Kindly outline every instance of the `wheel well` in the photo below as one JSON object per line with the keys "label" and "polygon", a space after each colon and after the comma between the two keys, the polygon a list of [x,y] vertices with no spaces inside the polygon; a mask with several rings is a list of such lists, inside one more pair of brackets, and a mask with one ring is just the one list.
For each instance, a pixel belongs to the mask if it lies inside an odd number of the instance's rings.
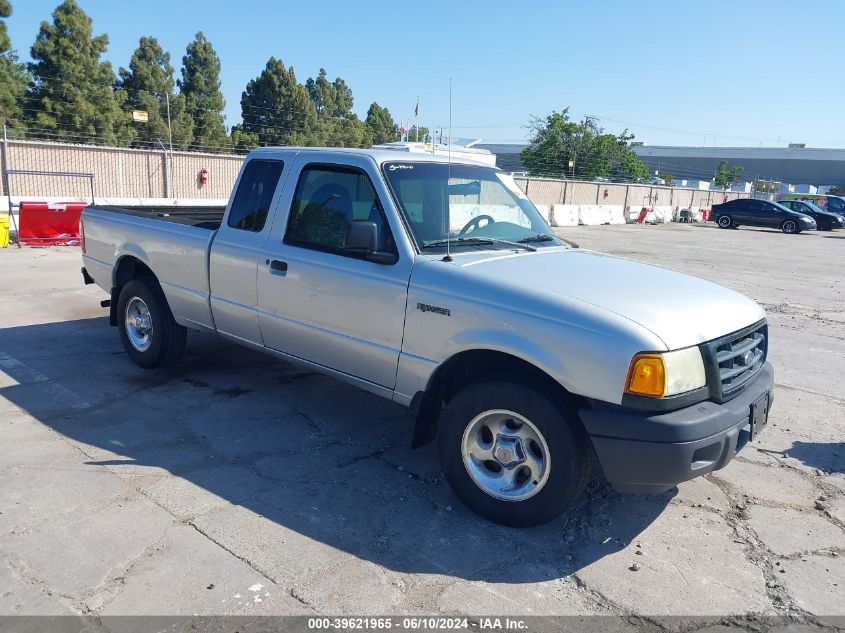
{"label": "wheel well", "polygon": [[540,391],[558,406],[578,405],[580,398],[571,394],[553,378],[533,364],[509,354],[490,350],[470,350],[455,355],[442,364],[434,373],[425,392],[417,392],[412,402],[412,408],[416,411],[415,430],[411,446],[416,447],[429,443],[436,437],[437,423],[443,408],[457,393],[463,387],[482,378],[497,376],[518,381]]}
{"label": "wheel well", "polygon": [[151,277],[155,278],[153,271],[145,264],[134,256],[124,256],[119,261],[114,276],[114,285],[119,288],[126,284],[130,280],[141,277]]}
{"label": "wheel well", "polygon": [[114,274],[114,283],[111,289],[110,314],[109,313],[110,325],[117,326],[117,305],[121,289],[127,283],[133,279],[140,278],[151,278],[157,282],[157,278],[151,269],[145,264],[134,256],[124,256],[118,261]]}

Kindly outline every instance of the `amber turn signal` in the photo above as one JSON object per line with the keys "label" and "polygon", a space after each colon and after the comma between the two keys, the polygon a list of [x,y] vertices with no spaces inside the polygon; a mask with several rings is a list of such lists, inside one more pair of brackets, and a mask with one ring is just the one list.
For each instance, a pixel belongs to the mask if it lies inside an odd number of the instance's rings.
{"label": "amber turn signal", "polygon": [[663,397],[666,392],[666,373],[662,356],[655,354],[639,354],[632,359],[628,377],[626,392],[632,394],[653,397]]}

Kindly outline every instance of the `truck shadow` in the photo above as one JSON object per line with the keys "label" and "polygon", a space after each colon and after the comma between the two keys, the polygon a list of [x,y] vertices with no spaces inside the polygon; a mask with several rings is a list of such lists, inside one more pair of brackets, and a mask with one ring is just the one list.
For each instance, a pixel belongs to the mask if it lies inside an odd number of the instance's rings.
{"label": "truck shadow", "polygon": [[[191,333],[183,361],[168,369],[145,371],[131,364],[104,317],[0,329],[0,370],[13,380],[0,381],[0,395],[64,437],[80,450],[79,461],[86,468],[111,471],[161,507],[259,568],[285,573],[307,552],[309,568],[338,564],[331,547],[397,572],[437,574],[502,583],[533,582],[566,576],[627,546],[660,515],[676,491],[654,496],[619,496],[597,476],[575,508],[545,526],[523,531],[494,525],[472,514],[454,497],[439,472],[433,447],[410,450],[411,418],[404,408],[346,385],[252,351],[233,346],[213,336]],[[4,514],[4,521],[13,524],[24,507]],[[314,548],[313,540],[331,546]]]}
{"label": "truck shadow", "polygon": [[807,466],[820,469],[830,473],[840,473],[845,472],[845,442],[812,442],[794,441],[792,447],[785,452],[790,457],[799,460]]}

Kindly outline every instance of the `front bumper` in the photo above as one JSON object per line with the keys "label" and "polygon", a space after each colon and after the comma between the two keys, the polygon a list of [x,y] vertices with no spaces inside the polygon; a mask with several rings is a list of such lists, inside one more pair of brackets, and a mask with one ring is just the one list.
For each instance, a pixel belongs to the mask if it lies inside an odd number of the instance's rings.
{"label": "front bumper", "polygon": [[591,439],[607,481],[619,492],[642,493],[657,493],[670,489],[679,483],[724,467],[751,439],[750,417],[752,404],[769,392],[769,408],[773,400],[774,371],[770,363],[765,363],[759,373],[740,395],[723,404],[707,401],[668,413],[644,413],[625,408],[596,406],[579,410],[580,417]]}

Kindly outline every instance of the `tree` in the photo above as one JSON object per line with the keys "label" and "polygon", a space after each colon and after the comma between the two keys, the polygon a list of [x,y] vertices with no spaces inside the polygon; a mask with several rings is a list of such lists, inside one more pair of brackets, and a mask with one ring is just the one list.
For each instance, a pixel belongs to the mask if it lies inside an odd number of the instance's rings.
{"label": "tree", "polygon": [[[241,105],[243,122],[242,131],[256,135],[259,145],[314,145],[318,137],[317,110],[308,89],[297,82],[293,67],[287,69],[283,62],[272,56],[259,76],[249,81],[241,97]],[[326,101],[321,102],[324,110],[331,102],[329,93],[321,93],[321,98],[325,97]]]}
{"label": "tree", "polygon": [[373,143],[373,136],[369,127],[354,114],[351,114],[347,117],[322,117],[318,119],[318,129],[315,144],[330,147],[371,147]]}
{"label": "tree", "polygon": [[305,86],[309,96],[314,105],[317,114],[325,114],[332,116],[336,109],[335,102],[335,89],[332,83],[328,81],[325,68],[320,68],[317,78],[310,78],[306,81]]}
{"label": "tree", "polygon": [[337,77],[332,83],[334,98],[334,109],[329,115],[339,117],[351,117],[354,101],[351,89],[347,85],[343,79]]}
{"label": "tree", "polygon": [[129,144],[135,132],[130,125],[130,116],[123,107],[126,100],[126,91],[112,89],[116,79],[111,64],[100,60],[108,45],[108,35],[93,36],[92,19],[72,0],[65,0],[52,13],[53,23],[43,22],[30,52],[33,62],[28,65],[32,80],[27,96],[27,104],[30,115],[28,123],[34,134],[46,134],[53,138],[93,143],[116,144]]}
{"label": "tree", "polygon": [[242,124],[237,124],[232,127],[230,135],[230,143],[233,149],[237,153],[247,153],[259,145],[259,137],[256,133],[244,131]]}
{"label": "tree", "polygon": [[133,53],[128,70],[120,67],[118,86],[127,93],[127,107],[132,110],[140,110],[148,112],[148,123],[136,123],[136,135],[135,144],[142,147],[156,146],[159,140],[167,146],[172,130],[172,140],[175,147],[183,150],[188,148],[192,139],[193,129],[193,121],[186,109],[186,96],[174,94],[174,70],[170,62],[170,54],[164,51],[154,37],[141,37],[138,48]]}
{"label": "tree", "polygon": [[4,123],[12,130],[24,128],[22,107],[26,91],[26,87],[29,82],[30,78],[24,65],[19,62],[16,53],[11,50],[0,54],[0,124]]}
{"label": "tree", "polygon": [[780,190],[781,182],[772,180],[761,180],[757,179],[754,184],[754,191],[761,193],[776,193]]}
{"label": "tree", "polygon": [[[11,44],[5,22],[0,19],[0,53],[4,53],[10,50]],[[0,18],[6,19],[10,17],[12,13],[12,7],[8,0],[0,0]]]}
{"label": "tree", "polygon": [[320,68],[317,78],[310,78],[306,81],[305,86],[312,101],[318,115],[329,117],[348,117],[352,116],[353,99],[352,92],[343,79],[338,77],[332,82],[328,81],[327,74],[325,68]]}
{"label": "tree", "polygon": [[584,179],[599,177],[630,180],[646,178],[648,174],[647,168],[631,147],[633,136],[625,131],[618,135],[606,133],[589,117],[579,124],[569,119],[569,109],[565,108],[560,112],[553,112],[543,119],[535,117],[529,125],[532,132],[530,144],[521,154],[522,162],[532,175],[573,176]]}
{"label": "tree", "polygon": [[740,166],[729,168],[727,160],[721,160],[718,164],[714,180],[715,185],[719,188],[724,189],[728,189],[736,182],[743,172],[744,168]]}
{"label": "tree", "polygon": [[180,94],[184,96],[186,111],[192,119],[193,126],[191,148],[209,151],[227,150],[229,141],[226,131],[224,114],[225,100],[222,94],[220,76],[221,64],[211,42],[199,31],[192,42],[187,46],[186,53],[182,60],[181,78],[177,83],[180,90]]}
{"label": "tree", "polygon": [[[29,78],[24,65],[19,62],[16,53],[12,50],[5,23],[2,19],[0,21],[0,122],[8,125],[13,130],[22,126],[22,104]],[[12,7],[7,0],[0,0],[0,18],[8,18],[12,12]]]}
{"label": "tree", "polygon": [[827,191],[827,195],[840,196],[845,196],[845,186],[833,186]]}
{"label": "tree", "polygon": [[658,176],[664,183],[667,186],[672,186],[674,181],[673,175],[666,173],[661,172]]}
{"label": "tree", "polygon": [[332,82],[328,81],[326,70],[321,68],[316,78],[309,78],[304,85],[315,109],[316,119],[312,137],[307,143],[325,146],[356,147],[370,147],[374,141],[371,129],[352,112],[354,100],[351,90],[343,79],[338,77]]}
{"label": "tree", "polygon": [[419,142],[424,142],[429,138],[430,132],[428,128],[423,126],[419,127],[418,134],[417,131],[417,126],[415,125],[409,128],[406,132],[405,137],[408,142],[415,142],[419,139]]}
{"label": "tree", "polygon": [[370,131],[372,138],[374,144],[379,144],[396,141],[398,140],[398,130],[393,118],[387,108],[383,108],[378,103],[373,102],[368,110],[365,122]]}

